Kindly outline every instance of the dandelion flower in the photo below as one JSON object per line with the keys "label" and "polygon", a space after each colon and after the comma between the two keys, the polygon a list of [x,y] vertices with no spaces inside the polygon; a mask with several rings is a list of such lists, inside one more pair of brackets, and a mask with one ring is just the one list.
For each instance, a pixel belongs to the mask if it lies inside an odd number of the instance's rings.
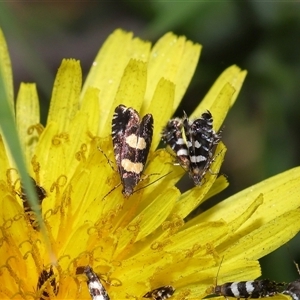
{"label": "dandelion flower", "polygon": [[[164,149],[156,150],[160,139],[160,131],[173,114],[185,92],[195,69],[201,49],[199,45],[170,33],[166,34],[153,46],[121,30],[116,30],[106,40],[94,62],[83,87],[79,62],[75,60],[63,60],[55,80],[46,127],[40,125],[38,97],[34,84],[22,84],[19,91],[15,110],[11,107],[16,119],[16,124],[28,173],[34,180],[37,186],[44,189],[46,196],[41,203],[41,216],[44,230],[34,227],[24,210],[19,176],[7,144],[7,136],[0,141],[1,188],[0,249],[0,297],[22,299],[90,299],[84,274],[76,274],[77,267],[90,265],[99,276],[111,299],[136,299],[159,287],[170,285],[176,288],[173,299],[200,298],[207,294],[207,289],[213,285],[222,256],[223,261],[218,281],[253,279],[261,275],[258,259],[285,243],[299,231],[299,185],[300,169],[296,168],[266,180],[233,196],[187,222],[184,218],[201,203],[227,186],[227,182],[224,177],[215,175],[219,170],[227,148],[222,143],[218,145],[216,158],[202,184],[182,194],[175,185],[185,172],[179,167],[174,165],[174,156]],[[120,181],[119,174],[111,168],[107,158],[114,161],[111,133],[111,122],[114,109],[121,104],[135,108],[142,116],[150,112],[154,119],[154,133],[144,177],[130,197],[125,199],[120,188],[113,189]],[[213,114],[215,131],[219,130],[230,107],[234,104],[246,74],[237,67],[233,66],[224,71],[190,117],[197,117],[207,109]],[[1,36],[1,72],[7,92],[7,102],[13,103],[10,65],[5,42]]]}

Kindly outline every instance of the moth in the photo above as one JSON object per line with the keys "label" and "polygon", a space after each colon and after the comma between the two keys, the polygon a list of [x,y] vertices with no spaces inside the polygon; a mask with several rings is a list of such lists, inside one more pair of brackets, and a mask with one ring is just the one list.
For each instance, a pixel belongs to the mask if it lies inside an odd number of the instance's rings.
{"label": "moth", "polygon": [[[43,288],[42,297],[39,299],[43,300],[46,299],[50,299],[51,293],[49,296],[49,288],[51,288],[53,293],[53,294],[57,295],[59,290],[59,287],[53,272],[53,266],[50,266],[50,268],[48,272],[46,269],[43,269],[39,276],[37,286],[37,290],[41,290],[39,289]],[[47,280],[49,282],[47,286],[46,284]]]}
{"label": "moth", "polygon": [[220,141],[221,139],[221,131],[216,133],[213,128],[213,118],[211,113],[208,110],[202,114],[201,117],[192,121],[188,119],[188,117],[185,112],[183,118],[177,118],[171,119],[163,129],[161,134],[163,142],[170,146],[173,151],[175,152],[177,161],[189,174],[196,186],[201,184],[202,179],[209,170],[211,165],[214,160],[214,154],[213,150]]}
{"label": "moth", "polygon": [[89,291],[92,300],[110,300],[110,298],[105,288],[102,284],[98,276],[97,275],[90,266],[85,266],[83,267],[78,267],[76,272],[77,274],[82,273],[86,274],[87,280],[87,284]]}
{"label": "moth", "polygon": [[175,290],[173,286],[169,285],[165,286],[163,286],[146,293],[143,297],[146,298],[150,298],[154,300],[164,300],[169,298],[174,294]]}
{"label": "moth", "polygon": [[292,282],[288,284],[284,291],[281,293],[291,296],[293,300],[299,300],[300,298],[300,279],[297,280]]}
{"label": "moth", "polygon": [[145,167],[152,140],[153,132],[153,116],[150,114],[146,114],[140,121],[140,117],[136,110],[130,107],[128,109],[125,105],[120,105],[115,108],[115,110],[112,121],[112,139],[115,158],[123,187],[122,193],[126,198],[133,194],[135,186],[139,183],[143,171]]}
{"label": "moth", "polygon": [[[300,279],[297,280],[292,282],[288,284],[282,293],[287,295],[291,296],[293,300],[300,300]],[[294,263],[297,269],[299,276],[300,274],[300,272],[298,264],[294,261]]]}
{"label": "moth", "polygon": [[280,291],[279,287],[283,285],[282,283],[277,283],[268,279],[263,280],[245,281],[235,282],[231,282],[225,283],[221,285],[217,285],[214,289],[214,293],[217,295],[221,295],[228,299],[227,297],[234,297],[239,299],[242,298],[255,298],[270,297],[275,295],[279,293]]}
{"label": "moth", "polygon": [[39,212],[41,212],[41,205],[43,200],[47,197],[47,193],[43,187],[38,185],[35,180],[31,177],[30,178],[35,189],[36,194],[38,199],[38,203],[36,207],[33,207],[28,200],[28,195],[27,197],[26,191],[22,185],[21,188],[21,193],[18,193],[19,197],[22,199],[24,211],[28,218],[31,224],[35,230],[38,230],[39,228],[34,210],[34,208]]}

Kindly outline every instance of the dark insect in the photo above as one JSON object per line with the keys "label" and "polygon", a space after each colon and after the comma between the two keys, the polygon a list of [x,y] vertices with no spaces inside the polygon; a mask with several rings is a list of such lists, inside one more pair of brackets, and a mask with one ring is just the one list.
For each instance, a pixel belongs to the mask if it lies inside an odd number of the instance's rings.
{"label": "dark insect", "polygon": [[31,177],[29,178],[31,179],[33,186],[34,184],[36,194],[38,199],[38,205],[35,207],[31,206],[31,204],[29,203],[27,195],[25,190],[22,185],[21,188],[21,193],[18,193],[19,197],[22,199],[24,211],[25,213],[28,217],[31,224],[35,230],[38,230],[39,228],[34,210],[34,209],[39,212],[41,213],[41,206],[43,199],[47,196],[46,192],[42,186],[37,185],[36,181]]}
{"label": "dark insect", "polygon": [[138,112],[132,108],[127,108],[123,105],[119,105],[115,110],[112,121],[112,138],[116,162],[123,187],[122,193],[126,197],[132,195],[135,187],[139,182],[146,163],[152,141],[153,131],[153,118],[151,114],[146,114],[141,121]]}
{"label": "dark insect", "polygon": [[284,291],[281,293],[291,296],[293,300],[300,300],[300,279],[297,280],[292,282],[288,284]]}
{"label": "dark insect", "polygon": [[[56,295],[58,294],[59,288],[55,278],[53,270],[53,266],[51,266],[49,271],[48,271],[44,269],[41,273],[38,279],[37,288],[38,292],[42,287],[43,289],[43,290],[40,300],[50,299],[51,293],[49,296],[49,288],[51,288],[53,293]],[[48,283],[48,284],[45,283],[49,282]]]}
{"label": "dark insect", "polygon": [[213,148],[221,141],[221,130],[217,134],[213,129],[213,120],[211,112],[207,111],[202,114],[200,118],[190,121],[185,113],[182,119],[179,118],[171,119],[163,130],[162,133],[162,140],[171,147],[176,154],[177,161],[189,174],[193,180],[195,185],[200,185],[203,178],[209,169],[214,160],[213,153]]}
{"label": "dark insect", "polygon": [[90,266],[86,266],[82,267],[78,267],[76,273],[79,274],[84,272],[88,279],[87,284],[91,298],[94,300],[110,300],[110,299],[106,290],[100,281],[100,280],[97,275]]}
{"label": "dark insect", "polygon": [[173,286],[167,285],[168,286],[163,286],[146,293],[143,297],[146,298],[150,298],[154,300],[164,300],[169,298],[174,294],[175,290]]}
{"label": "dark insect", "polygon": [[[297,280],[292,282],[288,284],[282,293],[287,295],[291,296],[293,300],[300,300],[300,279]],[[299,276],[300,274],[300,270],[298,265],[294,260],[294,263],[297,269]]]}
{"label": "dark insect", "polygon": [[221,285],[217,285],[214,290],[214,294],[224,296],[227,300],[227,297],[234,297],[239,299],[242,298],[253,298],[270,297],[275,295],[280,292],[279,287],[283,285],[282,283],[277,283],[266,279],[264,280],[245,281],[235,282],[231,282],[225,283]]}

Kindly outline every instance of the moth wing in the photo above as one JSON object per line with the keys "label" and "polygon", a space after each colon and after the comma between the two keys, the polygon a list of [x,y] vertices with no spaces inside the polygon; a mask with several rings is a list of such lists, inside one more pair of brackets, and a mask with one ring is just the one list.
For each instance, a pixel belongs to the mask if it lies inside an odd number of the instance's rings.
{"label": "moth wing", "polygon": [[149,152],[151,144],[153,133],[153,116],[150,114],[145,115],[142,119],[141,123],[139,123],[138,115],[137,113],[137,118],[132,121],[127,131],[126,136],[130,136],[135,137],[131,140],[135,142],[131,144],[131,148],[128,147],[127,152],[127,157],[132,163],[137,164],[142,164],[142,168],[139,168],[139,172],[135,174],[139,176],[136,179],[136,185],[140,178],[141,173],[145,166]]}
{"label": "moth wing", "polygon": [[124,153],[124,147],[126,147],[125,139],[126,133],[128,130],[130,122],[132,122],[132,114],[133,109],[127,108],[123,105],[120,105],[115,108],[115,110],[112,121],[112,139],[114,151],[116,162],[118,166],[120,165],[122,158],[122,153]]}
{"label": "moth wing", "polygon": [[[142,120],[139,126],[138,141],[137,146],[143,148],[144,145],[146,159],[149,152],[151,145],[153,134],[153,124],[154,122],[152,114],[146,114],[142,119]],[[144,141],[145,143],[145,144],[143,143]]]}

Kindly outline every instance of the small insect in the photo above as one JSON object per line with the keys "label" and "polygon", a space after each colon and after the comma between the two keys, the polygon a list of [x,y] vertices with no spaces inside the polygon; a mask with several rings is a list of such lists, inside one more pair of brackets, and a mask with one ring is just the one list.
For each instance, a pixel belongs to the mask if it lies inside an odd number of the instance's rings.
{"label": "small insect", "polygon": [[36,181],[31,177],[29,178],[31,179],[33,186],[34,184],[36,194],[38,199],[38,206],[34,207],[29,203],[27,195],[25,190],[23,186],[21,186],[21,193],[18,193],[19,197],[22,199],[24,211],[25,213],[28,217],[31,224],[35,230],[38,230],[39,228],[36,218],[34,210],[36,207],[36,211],[41,212],[41,205],[44,198],[47,197],[47,194],[43,187],[37,185]]}
{"label": "small insect", "polygon": [[245,281],[235,282],[231,282],[225,283],[221,285],[217,285],[214,289],[214,294],[218,295],[223,296],[227,299],[227,297],[234,297],[239,299],[242,298],[253,298],[270,297],[275,295],[280,292],[279,287],[283,285],[282,283],[277,283],[268,279],[263,280]]}
{"label": "small insect", "polygon": [[126,197],[132,195],[135,187],[139,182],[146,163],[152,141],[153,131],[153,118],[151,114],[146,114],[141,121],[138,112],[132,108],[128,108],[123,105],[118,105],[115,110],[112,121],[112,138],[116,162],[123,187],[122,193]]}
{"label": "small insect", "polygon": [[300,279],[297,280],[292,282],[288,284],[284,291],[281,293],[291,296],[293,300],[299,300],[300,298]]}
{"label": "small insect", "polygon": [[[271,297],[277,294],[281,291],[280,287],[284,286],[284,283],[277,283],[268,279],[261,280],[246,281],[232,282],[228,282],[221,285],[216,284],[213,290],[214,295],[224,296],[227,300],[229,296],[230,297],[234,297],[239,299],[242,298],[254,298]],[[216,278],[217,278],[223,261],[223,257],[220,264]]]}
{"label": "small insect", "polygon": [[143,297],[146,298],[150,298],[154,300],[164,300],[169,298],[174,294],[175,290],[176,289],[172,286],[168,285],[167,286],[163,286],[146,293]]}
{"label": "small insect", "polygon": [[[287,295],[291,296],[293,300],[300,300],[300,279],[297,280],[292,282],[287,285],[287,286],[282,293]],[[294,263],[297,269],[299,276],[300,274],[300,272],[298,264],[294,261]]]}
{"label": "small insect", "polygon": [[169,145],[176,154],[177,161],[189,174],[193,180],[195,185],[200,185],[203,178],[214,160],[213,153],[213,148],[221,141],[221,130],[217,134],[213,129],[213,118],[210,112],[208,110],[202,114],[200,118],[190,121],[185,113],[182,119],[179,118],[171,119],[161,133],[163,142]]}
{"label": "small insect", "polygon": [[[45,269],[42,271],[38,279],[37,288],[38,292],[42,287],[43,289],[43,290],[40,300],[50,299],[49,290],[49,288],[51,288],[53,293],[56,295],[58,294],[59,288],[58,284],[56,283],[56,279],[55,279],[53,270],[53,266],[51,266],[49,271],[48,271]],[[48,284],[46,286],[46,283],[48,280]]]}
{"label": "small insect", "polygon": [[90,266],[85,266],[83,267],[78,267],[76,272],[77,274],[82,273],[86,273],[84,274],[88,277],[87,284],[89,291],[92,300],[110,300],[110,299],[106,290],[100,281],[100,280],[97,275]]}

